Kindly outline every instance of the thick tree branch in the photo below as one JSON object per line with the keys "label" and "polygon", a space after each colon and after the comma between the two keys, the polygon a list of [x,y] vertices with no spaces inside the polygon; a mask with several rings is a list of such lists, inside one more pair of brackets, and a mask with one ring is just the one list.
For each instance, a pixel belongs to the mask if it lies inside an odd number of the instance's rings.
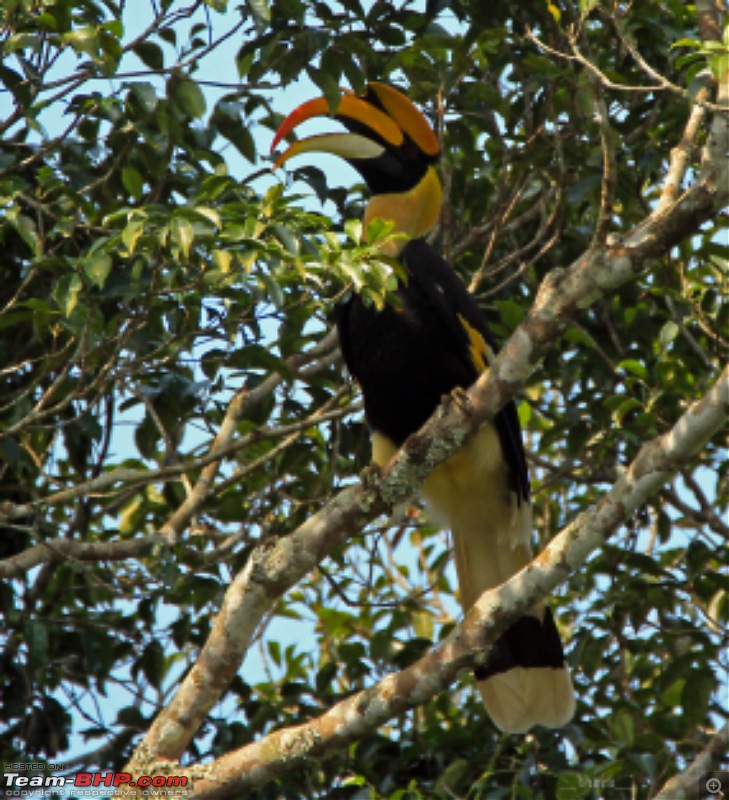
{"label": "thick tree branch", "polygon": [[[411,666],[342,701],[313,721],[275,732],[261,740],[229,753],[208,765],[197,765],[182,771],[194,781],[193,797],[208,800],[232,797],[266,783],[310,759],[324,757],[371,732],[390,719],[422,703],[449,687],[463,668],[487,662],[495,642],[515,619],[566,580],[570,574],[581,567],[592,553],[685,464],[699,452],[710,437],[729,421],[729,364],[705,398],[693,404],[667,433],[645,444],[632,464],[598,503],[561,531],[531,563],[501,587],[485,592],[460,625],[443,643]],[[144,769],[160,768],[146,761]]]}

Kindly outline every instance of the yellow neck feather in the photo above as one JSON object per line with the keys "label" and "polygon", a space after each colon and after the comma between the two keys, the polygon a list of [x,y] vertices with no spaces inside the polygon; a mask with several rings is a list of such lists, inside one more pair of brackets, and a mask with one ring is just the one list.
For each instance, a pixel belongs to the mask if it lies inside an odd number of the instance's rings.
{"label": "yellow neck feather", "polygon": [[[394,194],[383,194],[372,197],[367,206],[364,219],[365,228],[371,220],[378,218],[395,222],[395,233],[404,233],[410,238],[422,237],[433,228],[437,221],[442,203],[442,189],[438,176],[433,168],[429,167],[422,180],[414,187],[406,192]],[[406,241],[398,240],[384,243],[380,246],[384,254],[393,257],[397,257],[405,245]]]}

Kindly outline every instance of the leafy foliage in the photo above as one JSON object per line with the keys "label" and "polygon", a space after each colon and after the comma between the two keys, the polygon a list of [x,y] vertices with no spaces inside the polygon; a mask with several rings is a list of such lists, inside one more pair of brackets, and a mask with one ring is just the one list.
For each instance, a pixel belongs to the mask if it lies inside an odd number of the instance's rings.
{"label": "leafy foliage", "polygon": [[[495,334],[504,340],[527,311],[545,274],[580,257],[600,234],[620,237],[660,202],[672,148],[681,143],[693,96],[712,96],[703,69],[726,70],[726,43],[702,44],[693,7],[677,1],[492,4],[455,0],[443,11],[382,3],[252,0],[235,10],[224,1],[149,3],[143,22],[113,0],[9,0],[0,8],[0,80],[7,114],[0,124],[0,366],[0,556],[10,578],[0,588],[5,628],[0,672],[5,760],[66,757],[74,734],[89,745],[82,765],[120,769],[201,648],[231,578],[244,568],[254,545],[288,535],[368,463],[368,442],[356,399],[331,353],[317,351],[337,299],[351,289],[382,305],[394,283],[393,266],[379,260],[356,223],[360,196],[311,165],[294,170],[296,187],[336,210],[331,221],[270,177],[260,153],[280,119],[277,104],[303,74],[335,103],[342,82],[360,90],[368,78],[397,82],[430,114],[445,140],[442,173],[448,201],[438,236],[440,245],[489,314]],[[470,681],[335,755],[260,789],[250,798],[597,797],[606,785],[643,793],[659,786],[700,750],[720,720],[726,654],[729,462],[718,438],[676,485],[666,487],[619,538],[572,579],[556,603],[580,697],[577,719],[563,731],[500,737],[468,687]],[[519,410],[528,436],[539,535],[543,542],[595,501],[647,439],[666,430],[689,402],[703,395],[728,355],[726,217],[688,233],[639,279],[577,317],[527,389]],[[396,526],[368,531],[283,598],[260,634],[263,670],[253,678],[246,664],[191,746],[187,760],[220,755],[277,729],[311,719],[345,696],[408,664],[447,633],[457,612],[445,537],[414,508]],[[212,443],[240,390],[247,395],[222,467],[198,499]],[[687,181],[698,171],[705,127],[687,147]],[[99,545],[97,553],[64,556],[60,545]],[[632,90],[611,89],[575,53],[611,82]],[[640,58],[667,82],[660,87],[636,56]]]}

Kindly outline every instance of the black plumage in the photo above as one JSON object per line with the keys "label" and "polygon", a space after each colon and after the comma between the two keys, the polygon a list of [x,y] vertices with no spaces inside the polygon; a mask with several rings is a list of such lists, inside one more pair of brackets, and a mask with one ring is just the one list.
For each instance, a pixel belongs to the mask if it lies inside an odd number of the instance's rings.
{"label": "black plumage", "polygon": [[[444,396],[457,387],[467,389],[481,374],[470,353],[470,339],[462,319],[474,328],[495,353],[496,347],[483,313],[463,283],[443,258],[425,240],[417,239],[407,243],[400,257],[406,271],[407,282],[400,282],[395,303],[379,311],[355,295],[338,309],[337,324],[343,356],[349,370],[362,387],[367,421],[372,430],[382,433],[399,446],[431,416]],[[530,493],[528,470],[516,408],[510,401],[497,415],[494,422],[509,469],[510,487],[520,501],[529,501]]]}

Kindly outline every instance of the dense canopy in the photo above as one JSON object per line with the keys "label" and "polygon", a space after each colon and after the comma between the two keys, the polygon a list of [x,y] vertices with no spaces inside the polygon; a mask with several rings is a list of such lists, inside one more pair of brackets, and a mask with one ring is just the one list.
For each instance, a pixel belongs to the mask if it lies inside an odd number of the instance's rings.
{"label": "dense canopy", "polygon": [[[729,593],[727,414],[729,407],[729,255],[727,248],[729,105],[729,25],[719,0],[528,0],[522,3],[271,0],[125,3],[108,0],[5,0],[0,9],[0,562],[2,758],[83,768],[188,775],[198,797],[382,799],[536,797],[656,796],[692,791],[728,747],[726,690]],[[425,111],[441,138],[445,210],[432,240],[473,292],[503,347],[502,358],[471,395],[471,415],[452,402],[386,478],[369,467],[369,443],[358,391],[343,369],[331,323],[335,304],[349,291],[378,306],[387,303],[398,273],[364,238],[359,222],[366,189],[335,162],[294,162],[273,176],[267,149],[285,112],[322,91],[336,106],[342,85],[361,91],[368,79],[394,83]],[[418,482],[512,396],[526,433],[539,546],[560,534],[576,543],[564,562],[553,548],[515,592],[519,603],[550,592],[579,697],[576,718],[564,730],[502,736],[485,716],[473,688],[474,642],[490,642],[515,602],[501,595],[461,629],[447,532],[437,530],[415,498]]]}

